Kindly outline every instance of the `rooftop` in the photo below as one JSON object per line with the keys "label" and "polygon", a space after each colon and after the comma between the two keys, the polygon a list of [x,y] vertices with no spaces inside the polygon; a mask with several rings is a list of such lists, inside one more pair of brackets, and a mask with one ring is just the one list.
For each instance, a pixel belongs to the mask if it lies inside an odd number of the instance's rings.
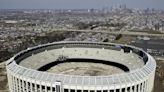
{"label": "rooftop", "polygon": [[[48,64],[53,62],[58,61],[58,60],[60,56],[64,56],[69,59],[79,58],[84,59],[90,59],[101,60],[104,62],[115,62],[124,65],[130,69],[128,70],[133,70],[138,69],[144,66],[144,62],[143,61],[139,56],[134,53],[125,53],[122,51],[113,50],[100,48],[88,48],[76,47],[74,48],[63,48],[50,50],[35,54],[34,54],[31,56],[26,58],[18,64],[20,65],[29,68],[38,70],[40,68]],[[57,66],[52,67],[48,72],[52,72],[59,73],[58,69],[63,70],[61,73],[64,73],[64,70],[68,69],[68,71],[65,71],[65,73],[69,71],[70,69],[79,68],[79,69],[74,70],[74,74],[80,74],[76,71],[83,72],[83,73],[88,70],[91,71],[93,70],[89,69],[85,69],[87,68],[90,68],[96,65],[98,70],[100,68],[102,68],[104,70],[106,66],[107,68],[109,73],[103,73],[103,75],[110,74],[108,75],[112,74],[124,72],[125,71],[120,70],[119,67],[120,66],[115,66],[115,67],[111,65],[111,66],[109,65],[89,63],[90,64],[84,63],[72,63],[68,64],[68,63],[66,64],[61,64]],[[85,68],[83,71],[80,69]],[[76,65],[76,67],[72,66],[75,65]],[[100,73],[101,69],[99,71]],[[53,70],[56,69],[58,70]],[[114,72],[113,70],[114,68]],[[73,74],[72,72],[71,74]],[[60,68],[59,67],[60,65]],[[96,70],[96,67],[95,68]]]}

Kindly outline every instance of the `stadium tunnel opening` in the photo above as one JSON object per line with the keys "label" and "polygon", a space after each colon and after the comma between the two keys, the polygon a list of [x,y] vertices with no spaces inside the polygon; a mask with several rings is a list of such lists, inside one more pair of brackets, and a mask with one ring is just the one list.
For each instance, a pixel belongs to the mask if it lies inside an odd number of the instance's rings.
{"label": "stadium tunnel opening", "polygon": [[38,69],[40,71],[46,71],[51,68],[57,65],[62,63],[77,62],[78,63],[79,62],[80,63],[84,63],[82,62],[87,63],[96,63],[108,65],[116,67],[124,71],[125,72],[129,72],[129,68],[126,66],[122,64],[115,62],[108,61],[102,60],[91,59],[77,58],[72,58],[70,59],[66,59],[62,61],[58,61],[60,60],[52,62],[47,64],[43,66]]}

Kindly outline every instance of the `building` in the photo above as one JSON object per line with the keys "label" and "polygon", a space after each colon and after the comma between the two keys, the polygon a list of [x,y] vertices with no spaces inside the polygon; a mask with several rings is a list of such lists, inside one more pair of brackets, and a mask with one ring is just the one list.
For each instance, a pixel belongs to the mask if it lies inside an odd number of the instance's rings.
{"label": "building", "polygon": [[[154,78],[155,74],[156,64],[154,58],[144,51],[136,47],[127,45],[115,44],[111,43],[83,42],[66,42],[57,42],[41,45],[24,50],[17,54],[13,57],[7,61],[6,65],[10,92],[152,92],[153,90]],[[87,67],[87,65],[83,65],[82,61],[78,62],[78,60],[82,60],[86,62],[95,63],[97,64],[102,63],[102,67],[107,69],[107,72],[103,71],[100,71],[100,74],[93,74],[89,73],[88,75],[83,71],[79,70],[79,72],[75,71],[74,70],[68,73],[63,70],[62,72],[56,71],[58,72],[48,72],[46,68],[53,64],[57,66],[60,63],[64,64],[65,63],[69,64],[69,61],[78,63],[75,65],[59,66],[64,68],[77,67],[75,66],[82,67]],[[108,66],[113,66],[112,67],[105,68]],[[89,59],[91,61],[85,61]],[[91,69],[92,72],[95,69]]]}

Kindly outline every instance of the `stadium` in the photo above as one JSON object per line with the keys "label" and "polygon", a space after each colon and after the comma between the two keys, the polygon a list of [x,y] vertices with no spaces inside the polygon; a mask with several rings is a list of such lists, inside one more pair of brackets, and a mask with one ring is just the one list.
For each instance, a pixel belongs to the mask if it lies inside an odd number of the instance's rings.
{"label": "stadium", "polygon": [[63,41],[61,42],[57,42],[45,44],[34,47],[29,48],[20,52],[14,56],[6,62],[7,74],[8,78],[9,90],[11,92],[153,92],[154,80],[156,65],[154,58],[147,53],[141,49],[133,46],[117,44],[112,43],[90,42],[71,42]]}

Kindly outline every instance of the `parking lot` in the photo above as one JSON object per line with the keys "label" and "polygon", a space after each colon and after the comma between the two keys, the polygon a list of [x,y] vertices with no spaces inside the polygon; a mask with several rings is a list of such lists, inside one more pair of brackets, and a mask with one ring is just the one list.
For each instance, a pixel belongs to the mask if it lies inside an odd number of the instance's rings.
{"label": "parking lot", "polygon": [[134,42],[131,42],[130,45],[133,45],[141,48],[149,53],[154,56],[164,57],[164,39],[155,39],[145,40],[141,39]]}

